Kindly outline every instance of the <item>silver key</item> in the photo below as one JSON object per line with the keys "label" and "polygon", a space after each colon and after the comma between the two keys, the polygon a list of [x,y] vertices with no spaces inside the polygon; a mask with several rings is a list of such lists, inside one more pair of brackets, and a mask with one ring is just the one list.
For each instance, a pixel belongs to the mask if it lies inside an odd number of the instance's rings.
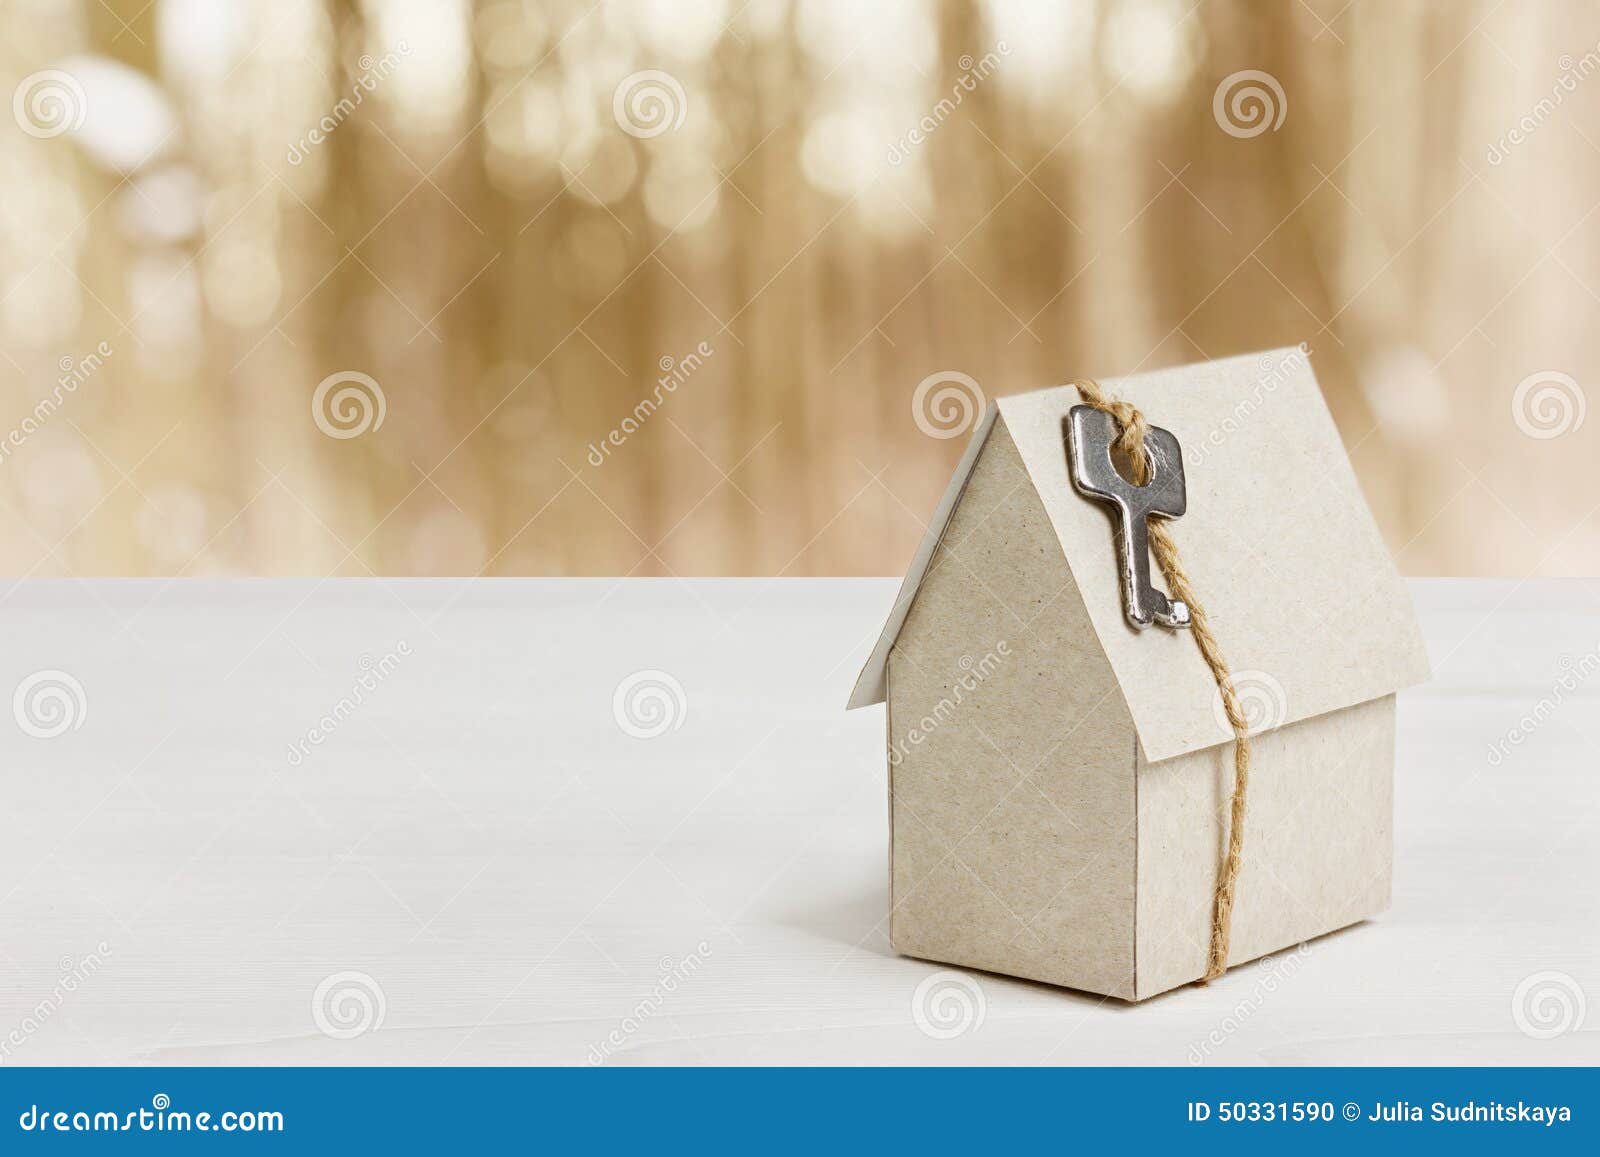
{"label": "silver key", "polygon": [[1135,486],[1120,475],[1110,454],[1118,433],[1113,416],[1082,403],[1070,409],[1066,424],[1071,479],[1077,491],[1115,507],[1119,517],[1116,537],[1125,614],[1129,622],[1141,631],[1155,622],[1173,629],[1190,627],[1190,609],[1180,600],[1171,600],[1151,584],[1147,518],[1178,518],[1186,512],[1186,495],[1181,450],[1175,436],[1168,430],[1150,426],[1144,444],[1151,460],[1152,476],[1145,486]]}

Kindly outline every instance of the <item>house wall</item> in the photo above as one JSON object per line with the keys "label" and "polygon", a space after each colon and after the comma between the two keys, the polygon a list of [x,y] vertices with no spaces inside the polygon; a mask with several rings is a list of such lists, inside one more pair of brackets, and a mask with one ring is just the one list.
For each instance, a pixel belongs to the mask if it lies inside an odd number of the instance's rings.
{"label": "house wall", "polygon": [[[1390,695],[1257,735],[1253,741],[1244,850],[1232,925],[1230,965],[1252,960],[1374,915],[1388,907],[1391,889],[1394,734],[1394,696]],[[1233,776],[1231,743],[1152,764],[1141,761],[1138,774],[1137,996],[1141,999],[1196,979],[1204,973],[1215,883],[1224,853]]]}
{"label": "house wall", "polygon": [[893,944],[908,955],[1011,974],[1126,998],[1134,995],[1136,733],[1044,511],[1002,420],[990,435],[889,658],[887,698],[891,788]]}

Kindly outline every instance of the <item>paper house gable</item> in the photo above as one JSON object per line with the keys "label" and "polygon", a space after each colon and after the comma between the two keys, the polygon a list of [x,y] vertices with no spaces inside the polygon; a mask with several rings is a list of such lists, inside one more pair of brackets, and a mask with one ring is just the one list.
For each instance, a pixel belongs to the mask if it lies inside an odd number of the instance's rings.
{"label": "paper house gable", "polygon": [[[1203,977],[1233,781],[1232,737],[1213,677],[1188,630],[1133,630],[1124,618],[1109,510],[1071,487],[1062,420],[1081,397],[1071,385],[1001,398],[987,409],[939,506],[849,704],[885,703],[890,771],[893,946],[902,953],[1137,1001]],[[1232,921],[1230,966],[1287,947],[1380,913],[1390,901],[1396,691],[1427,678],[1427,659],[1406,591],[1367,508],[1303,349],[1293,348],[1101,382],[1177,437],[1184,453],[1188,510],[1172,530],[1251,721],[1253,754],[1243,860]]]}

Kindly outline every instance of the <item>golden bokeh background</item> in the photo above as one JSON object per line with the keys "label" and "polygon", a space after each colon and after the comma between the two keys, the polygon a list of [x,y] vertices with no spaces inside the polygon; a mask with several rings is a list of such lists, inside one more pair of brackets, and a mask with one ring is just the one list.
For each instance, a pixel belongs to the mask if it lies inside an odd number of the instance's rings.
{"label": "golden bokeh background", "polygon": [[1383,529],[1407,574],[1526,575],[1600,572],[1600,416],[1583,421],[1600,343],[1600,12],[1593,4],[1393,0],[1000,0],[979,4],[837,0],[571,0],[4,0],[0,63],[13,114],[1,132],[0,549],[9,575],[892,574],[902,571],[961,447],[914,398],[933,374],[995,394],[1304,342]]}

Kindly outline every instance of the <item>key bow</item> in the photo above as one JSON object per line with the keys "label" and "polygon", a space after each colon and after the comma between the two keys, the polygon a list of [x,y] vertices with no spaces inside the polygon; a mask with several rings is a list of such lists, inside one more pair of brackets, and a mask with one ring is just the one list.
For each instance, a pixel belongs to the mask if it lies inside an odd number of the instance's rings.
{"label": "key bow", "polygon": [[1154,517],[1172,519],[1184,515],[1187,506],[1181,449],[1175,436],[1166,429],[1150,426],[1143,443],[1150,459],[1151,477],[1143,487],[1129,482],[1117,470],[1110,451],[1119,434],[1114,416],[1087,404],[1072,406],[1066,421],[1070,477],[1079,493],[1112,506],[1118,512],[1117,550],[1125,614],[1130,624],[1141,631],[1155,622],[1173,629],[1190,627],[1190,609],[1180,600],[1172,600],[1151,583],[1147,518]]}

